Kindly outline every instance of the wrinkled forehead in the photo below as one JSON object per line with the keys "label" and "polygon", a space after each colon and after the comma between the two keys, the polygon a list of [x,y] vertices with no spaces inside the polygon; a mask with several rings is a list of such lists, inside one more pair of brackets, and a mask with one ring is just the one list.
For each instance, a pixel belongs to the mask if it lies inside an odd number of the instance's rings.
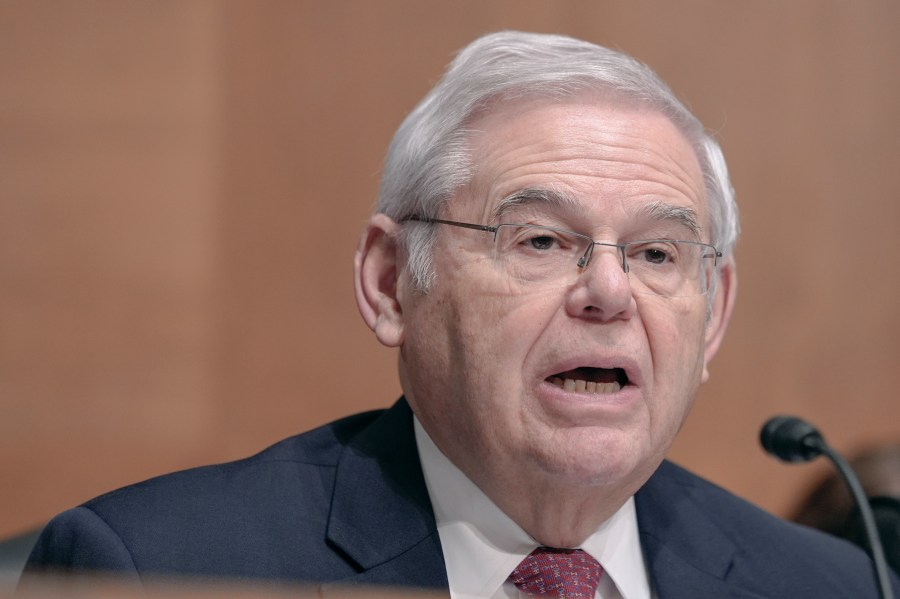
{"label": "wrinkled forehead", "polygon": [[468,147],[472,162],[472,178],[469,187],[454,198],[453,212],[461,216],[460,209],[472,218],[496,222],[506,214],[530,210],[559,213],[569,218],[597,219],[615,212],[616,218],[679,220],[698,235],[708,227],[705,185],[697,154],[685,135],[672,121],[659,111],[649,107],[599,95],[587,93],[565,98],[525,98],[509,99],[482,112],[468,123]]}
{"label": "wrinkled forehead", "polygon": [[[540,224],[552,227],[571,227],[577,232],[588,233],[590,231],[578,231],[580,225],[589,224],[597,220],[589,208],[590,201],[571,195],[563,189],[545,188],[523,188],[491,204],[489,224]],[[676,239],[704,241],[702,220],[703,216],[692,206],[675,204],[660,200],[625,203],[621,207],[628,223],[624,230],[632,234],[639,232]]]}

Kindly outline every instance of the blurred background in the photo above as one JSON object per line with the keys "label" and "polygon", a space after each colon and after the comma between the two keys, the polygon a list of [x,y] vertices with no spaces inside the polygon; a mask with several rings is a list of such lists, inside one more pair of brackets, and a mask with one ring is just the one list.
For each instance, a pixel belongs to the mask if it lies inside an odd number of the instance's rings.
{"label": "blurred background", "polygon": [[383,153],[398,123],[437,79],[455,51],[482,33],[504,28],[564,33],[627,51],[654,67],[720,139],[729,160],[745,229],[737,250],[741,291],[729,334],[672,458],[773,512],[786,516],[828,465],[787,466],[766,457],[756,443],[759,426],[772,414],[796,413],[818,424],[834,447],[848,454],[900,438],[900,267],[900,4],[893,0],[616,1],[476,0],[289,1],[135,0],[2,0],[0,15],[0,538],[37,527],[57,512],[116,487],[172,470],[246,456],[282,438],[351,412],[387,406],[399,396],[395,353],[379,346],[356,312],[350,266],[359,233],[373,205]]}

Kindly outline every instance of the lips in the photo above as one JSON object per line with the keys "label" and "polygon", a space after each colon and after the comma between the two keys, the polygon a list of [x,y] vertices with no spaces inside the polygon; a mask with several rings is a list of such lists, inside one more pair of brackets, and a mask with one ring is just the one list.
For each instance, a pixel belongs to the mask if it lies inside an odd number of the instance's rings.
{"label": "lips", "polygon": [[588,394],[605,394],[614,393],[620,390],[629,383],[629,378],[624,368],[580,367],[554,374],[544,380],[568,392]]}

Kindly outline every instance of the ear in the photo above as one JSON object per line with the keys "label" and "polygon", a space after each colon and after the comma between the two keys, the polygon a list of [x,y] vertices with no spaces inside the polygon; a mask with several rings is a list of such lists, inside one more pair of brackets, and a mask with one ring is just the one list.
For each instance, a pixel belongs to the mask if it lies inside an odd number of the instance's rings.
{"label": "ear", "polygon": [[718,282],[716,288],[716,294],[711,307],[711,313],[707,324],[705,338],[704,366],[701,381],[706,382],[709,378],[708,365],[717,352],[719,348],[730,320],[735,301],[737,286],[737,276],[734,261],[730,259],[720,270]]}
{"label": "ear", "polygon": [[376,214],[371,217],[367,226],[361,237],[354,259],[354,275],[355,291],[358,308],[365,322],[373,331],[380,342],[389,347],[397,347],[401,345],[404,337],[402,313],[397,294],[399,273],[402,269],[397,238],[399,231],[399,225],[384,214]]}

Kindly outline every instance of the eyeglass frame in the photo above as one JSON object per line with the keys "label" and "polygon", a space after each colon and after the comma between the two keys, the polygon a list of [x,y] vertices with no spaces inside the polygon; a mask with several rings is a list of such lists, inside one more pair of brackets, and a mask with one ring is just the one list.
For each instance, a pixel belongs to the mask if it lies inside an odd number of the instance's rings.
{"label": "eyeglass frame", "polygon": [[[594,246],[616,247],[621,257],[621,265],[624,273],[629,274],[629,269],[625,249],[631,245],[640,243],[657,242],[670,242],[685,243],[709,248],[713,250],[713,270],[718,264],[718,260],[724,256],[713,244],[690,240],[656,239],[637,240],[620,244],[605,242],[599,242],[587,235],[575,232],[537,224],[511,223],[506,223],[496,226],[492,226],[411,215],[399,221],[404,222],[410,221],[428,224],[432,223],[443,224],[480,231],[493,233],[495,244],[500,226],[512,226],[541,228],[562,233],[575,235],[591,242],[584,253],[576,264],[578,268],[582,269],[588,266],[592,257]],[[709,286],[705,292],[699,295],[704,295],[708,292]],[[706,258],[710,256],[702,256]]]}

